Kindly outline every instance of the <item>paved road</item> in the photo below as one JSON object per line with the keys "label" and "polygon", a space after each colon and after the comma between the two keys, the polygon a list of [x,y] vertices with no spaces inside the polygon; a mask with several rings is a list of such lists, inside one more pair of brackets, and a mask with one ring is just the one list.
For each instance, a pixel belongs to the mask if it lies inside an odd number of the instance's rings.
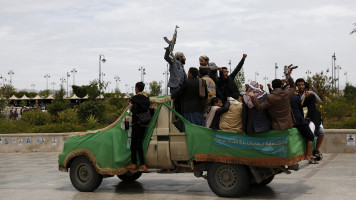
{"label": "paved road", "polygon": [[[58,153],[0,153],[0,199],[8,200],[15,199],[37,200],[40,199],[83,199],[87,200],[96,199],[165,199],[223,199],[216,196],[210,189],[206,180],[199,178],[195,178],[192,173],[176,174],[159,174],[153,173],[147,174],[143,174],[137,182],[129,183],[122,182],[117,177],[113,177],[104,179],[101,185],[95,192],[89,193],[82,193],[77,191],[71,184],[68,173],[58,171],[57,161]],[[322,200],[331,199],[356,199],[356,154],[326,154],[323,161],[318,165],[310,165],[306,168],[298,172],[293,172],[289,175],[283,174],[276,176],[272,183],[265,187],[255,188],[250,188],[247,195],[240,199],[324,199]]]}

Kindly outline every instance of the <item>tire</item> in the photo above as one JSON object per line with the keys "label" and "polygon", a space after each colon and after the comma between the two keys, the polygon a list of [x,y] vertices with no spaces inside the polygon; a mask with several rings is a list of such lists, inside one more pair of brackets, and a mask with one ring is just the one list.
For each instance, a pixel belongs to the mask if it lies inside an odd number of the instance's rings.
{"label": "tire", "polygon": [[272,176],[266,179],[259,183],[256,183],[252,184],[253,186],[262,187],[267,185],[272,182],[273,178],[274,180],[275,175]]}
{"label": "tire", "polygon": [[91,162],[87,157],[81,156],[76,158],[75,158],[72,163],[70,169],[70,179],[72,183],[72,184],[78,191],[85,192],[91,192],[98,188],[102,181],[103,177],[103,176],[97,173],[95,168]]}
{"label": "tire", "polygon": [[121,179],[123,181],[128,182],[132,182],[138,179],[142,174],[142,172],[138,172],[133,174],[129,172],[121,175],[117,175],[119,179]]}
{"label": "tire", "polygon": [[208,183],[211,190],[217,195],[221,197],[239,197],[245,193],[248,189],[250,184],[250,176],[248,171],[245,166],[239,165],[220,163],[213,163],[209,165],[207,176]]}

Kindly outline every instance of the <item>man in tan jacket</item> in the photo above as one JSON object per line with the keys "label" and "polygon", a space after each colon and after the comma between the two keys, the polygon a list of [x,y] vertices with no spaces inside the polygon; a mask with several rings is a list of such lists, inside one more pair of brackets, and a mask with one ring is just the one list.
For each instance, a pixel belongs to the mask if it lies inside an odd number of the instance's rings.
{"label": "man in tan jacket", "polygon": [[[267,96],[264,102],[260,104],[257,99],[252,92],[247,93],[248,96],[250,96],[253,104],[258,110],[263,110],[267,109],[267,111],[270,117],[272,129],[277,130],[283,130],[291,128],[294,126],[295,120],[291,108],[290,103],[290,99],[296,90],[295,83],[291,77],[287,80],[289,81],[290,89],[286,88],[287,89],[282,89],[283,85],[281,79],[274,79],[272,82],[273,91],[269,94]],[[290,68],[287,73],[290,74],[292,70]]]}

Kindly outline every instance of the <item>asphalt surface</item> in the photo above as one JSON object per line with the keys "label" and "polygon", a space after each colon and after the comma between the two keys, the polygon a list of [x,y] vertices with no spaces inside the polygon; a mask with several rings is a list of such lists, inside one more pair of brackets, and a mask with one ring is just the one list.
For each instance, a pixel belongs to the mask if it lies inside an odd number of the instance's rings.
{"label": "asphalt surface", "polygon": [[[85,193],[77,191],[71,184],[68,173],[58,171],[58,153],[0,153],[0,199],[9,200],[16,199],[36,200],[43,199],[47,200],[52,199],[83,199],[87,200],[98,199],[165,199],[224,199],[217,196],[211,191],[206,180],[202,178],[195,178],[193,173],[171,174],[144,173],[137,181],[130,183],[125,183],[116,177],[105,178],[99,188],[94,192]],[[310,165],[302,170],[288,175],[284,174],[277,175],[273,181],[268,185],[264,187],[251,187],[245,196],[239,199],[320,199],[325,200],[356,199],[356,154],[324,154],[324,160],[317,165]]]}

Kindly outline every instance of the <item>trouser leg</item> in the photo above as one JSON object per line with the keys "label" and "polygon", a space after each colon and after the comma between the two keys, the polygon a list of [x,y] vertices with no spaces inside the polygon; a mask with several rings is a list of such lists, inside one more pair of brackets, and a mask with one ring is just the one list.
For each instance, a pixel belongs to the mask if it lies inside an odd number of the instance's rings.
{"label": "trouser leg", "polygon": [[143,145],[143,140],[145,131],[145,127],[139,126],[134,126],[132,127],[132,131],[131,150],[131,157],[132,163],[137,165],[137,154],[138,154],[140,162],[140,165],[144,164]]}

